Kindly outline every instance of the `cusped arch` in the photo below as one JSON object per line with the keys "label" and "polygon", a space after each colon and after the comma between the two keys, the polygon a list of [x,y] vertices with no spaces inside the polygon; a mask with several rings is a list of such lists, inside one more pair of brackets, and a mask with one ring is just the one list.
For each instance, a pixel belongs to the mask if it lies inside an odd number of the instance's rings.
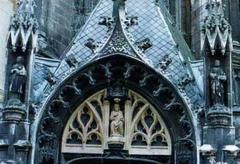
{"label": "cusped arch", "polygon": [[[142,62],[131,58],[119,55],[115,55],[97,60],[80,68],[73,73],[59,85],[51,95],[46,103],[43,107],[36,132],[36,149],[34,153],[34,157],[35,163],[52,163],[50,162],[59,163],[61,158],[63,159],[61,152],[61,141],[64,129],[70,117],[79,105],[90,96],[99,91],[106,88],[110,88],[114,86],[118,86],[126,88],[135,92],[144,97],[157,111],[161,116],[169,131],[171,138],[172,147],[171,151],[171,155],[167,160],[176,161],[181,161],[191,163],[195,163],[197,158],[195,127],[190,109],[174,85],[163,76]],[[49,122],[50,126],[45,121]]]}

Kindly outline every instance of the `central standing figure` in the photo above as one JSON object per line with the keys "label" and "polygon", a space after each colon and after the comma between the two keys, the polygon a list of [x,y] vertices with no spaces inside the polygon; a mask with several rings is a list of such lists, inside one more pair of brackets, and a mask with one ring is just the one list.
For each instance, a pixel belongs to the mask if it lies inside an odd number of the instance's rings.
{"label": "central standing figure", "polygon": [[124,117],[122,111],[120,109],[120,104],[119,106],[120,99],[116,98],[115,100],[114,98],[114,102],[115,102],[113,110],[112,110],[110,118],[111,122],[110,129],[111,127],[111,137],[121,137],[123,136],[123,132],[124,128],[123,129],[124,121]]}

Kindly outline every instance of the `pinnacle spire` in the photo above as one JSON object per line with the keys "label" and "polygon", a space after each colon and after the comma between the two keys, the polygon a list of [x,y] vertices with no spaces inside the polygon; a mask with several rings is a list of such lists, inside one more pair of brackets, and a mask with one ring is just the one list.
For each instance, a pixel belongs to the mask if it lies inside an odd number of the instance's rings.
{"label": "pinnacle spire", "polygon": [[9,43],[11,48],[15,51],[19,41],[20,41],[22,48],[23,51],[25,51],[28,44],[30,44],[29,42],[31,39],[31,47],[34,49],[36,49],[37,45],[37,37],[38,23],[34,16],[34,7],[36,7],[35,1],[33,0],[18,0],[17,5],[18,6],[16,14],[13,16],[11,22],[9,30]]}
{"label": "pinnacle spire", "polygon": [[213,55],[217,46],[218,47],[222,50],[222,54],[224,54],[226,50],[227,43],[229,43],[229,49],[232,49],[231,29],[230,25],[224,16],[223,5],[221,0],[209,0],[206,6],[207,11],[208,9],[208,14],[205,19],[204,22],[203,29],[203,33],[205,37],[204,40],[204,45],[209,45],[211,51]]}
{"label": "pinnacle spire", "polygon": [[113,17],[118,17],[119,15],[118,14],[120,9],[123,9],[121,8],[125,9],[125,1],[127,0],[113,0],[114,4],[113,2]]}

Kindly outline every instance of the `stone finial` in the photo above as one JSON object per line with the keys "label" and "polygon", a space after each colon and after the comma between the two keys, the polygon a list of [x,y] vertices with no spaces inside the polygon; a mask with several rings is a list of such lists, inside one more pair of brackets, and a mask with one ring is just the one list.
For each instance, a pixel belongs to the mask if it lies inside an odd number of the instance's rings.
{"label": "stone finial", "polygon": [[225,54],[227,43],[228,45],[230,50],[232,49],[232,45],[231,30],[230,24],[228,22],[224,17],[224,13],[223,9],[222,2],[218,0],[209,0],[206,6],[207,11],[208,9],[208,14],[205,19],[204,22],[202,29],[202,31],[205,37],[204,39],[205,45],[209,45],[211,54],[214,55],[216,51],[215,48],[218,47],[221,49],[221,52],[223,56]]}

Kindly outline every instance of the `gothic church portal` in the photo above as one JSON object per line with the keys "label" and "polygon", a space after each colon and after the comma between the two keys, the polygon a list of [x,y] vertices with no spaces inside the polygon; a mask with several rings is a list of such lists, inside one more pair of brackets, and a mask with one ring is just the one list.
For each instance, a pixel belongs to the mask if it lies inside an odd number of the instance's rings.
{"label": "gothic church portal", "polygon": [[[236,22],[226,16],[226,5],[232,5],[226,0],[209,0],[204,4],[203,15],[199,14],[199,21],[191,27],[194,16],[189,15],[197,1],[185,1],[149,0],[70,0],[53,0],[49,1],[41,0],[18,0],[15,6],[15,13],[10,20],[7,42],[6,76],[4,86],[4,99],[0,114],[0,163],[39,164],[83,164],[87,163],[96,164],[204,164],[225,163],[232,164],[240,162],[239,147],[239,74],[239,49],[240,45],[237,40]],[[62,15],[54,17],[56,11]],[[55,35],[57,31],[61,31],[59,35]]]}

